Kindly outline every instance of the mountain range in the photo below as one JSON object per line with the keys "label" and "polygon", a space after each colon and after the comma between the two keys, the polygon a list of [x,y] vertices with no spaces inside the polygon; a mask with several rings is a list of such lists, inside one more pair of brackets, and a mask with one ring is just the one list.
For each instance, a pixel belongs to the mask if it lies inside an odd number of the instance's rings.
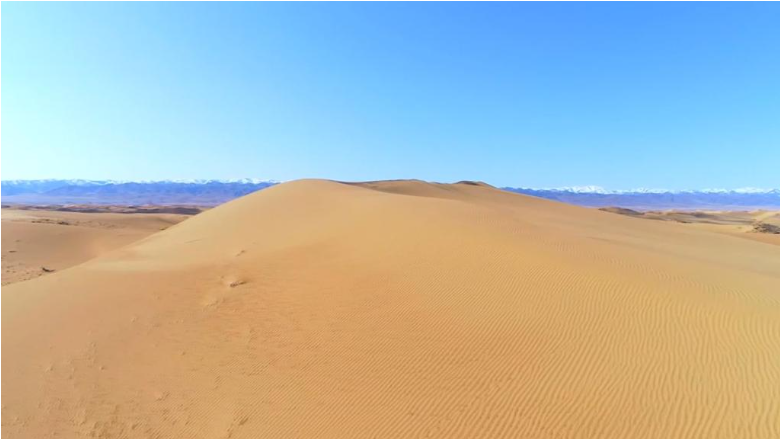
{"label": "mountain range", "polygon": [[577,205],[592,207],[605,207],[614,206],[642,210],[665,209],[703,209],[726,210],[770,209],[777,209],[780,205],[780,189],[764,189],[748,188],[729,190],[724,189],[682,190],[677,191],[640,189],[624,191],[611,191],[596,187],[586,188],[540,189],[526,188],[502,188],[509,191]]}
{"label": "mountain range", "polygon": [[[2,182],[2,202],[24,204],[102,204],[217,205],[262,189],[275,185],[278,181],[253,179],[215,180],[180,180],[134,181],[63,179],[41,180],[8,180]],[[652,189],[609,190],[596,186],[585,186],[545,189],[503,187],[504,190],[583,206],[596,207],[616,206],[637,209],[771,209],[780,207],[780,189],[739,188],[735,189],[673,190]]]}
{"label": "mountain range", "polygon": [[1,182],[2,203],[37,204],[116,204],[203,205],[208,206],[217,205],[279,183],[274,181],[264,181],[252,179],[228,180],[176,180],[142,181],[88,180],[10,180]]}

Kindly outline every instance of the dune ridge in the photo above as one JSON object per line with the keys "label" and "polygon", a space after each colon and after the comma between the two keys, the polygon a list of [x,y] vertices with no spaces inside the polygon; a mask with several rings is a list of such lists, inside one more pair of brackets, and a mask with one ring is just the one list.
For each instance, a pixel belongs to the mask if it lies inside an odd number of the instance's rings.
{"label": "dune ridge", "polygon": [[214,208],[124,248],[62,272],[2,288],[3,437],[191,437],[206,438],[278,437],[780,438],[780,254],[776,246],[665,222],[643,220],[511,193],[479,184],[436,184],[414,181],[345,184],[321,180],[302,180],[278,185]]}

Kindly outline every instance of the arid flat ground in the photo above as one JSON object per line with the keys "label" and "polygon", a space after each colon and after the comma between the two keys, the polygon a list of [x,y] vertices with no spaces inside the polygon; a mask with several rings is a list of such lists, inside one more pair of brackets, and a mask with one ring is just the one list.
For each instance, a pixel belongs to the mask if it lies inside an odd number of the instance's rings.
{"label": "arid flat ground", "polygon": [[167,214],[126,214],[114,213],[116,208],[94,209],[100,211],[91,213],[83,213],[64,211],[42,210],[24,206],[2,209],[2,286],[58,271],[82,263],[99,255],[139,240],[179,222],[188,217],[187,215]]}
{"label": "arid flat ground", "polygon": [[653,221],[509,193],[473,182],[448,185],[409,181],[349,184],[320,180],[303,180],[283,184],[240,198],[81,264],[2,289],[2,398],[3,438],[229,438],[413,438],[779,438],[780,425],[780,246],[674,221]]}
{"label": "arid flat ground", "polygon": [[722,233],[741,238],[750,239],[780,246],[780,211],[759,210],[751,211],[717,211],[713,210],[701,211],[683,211],[677,210],[655,211],[638,211],[629,209],[613,208],[602,208],[601,210],[639,218],[675,222],[699,229]]}

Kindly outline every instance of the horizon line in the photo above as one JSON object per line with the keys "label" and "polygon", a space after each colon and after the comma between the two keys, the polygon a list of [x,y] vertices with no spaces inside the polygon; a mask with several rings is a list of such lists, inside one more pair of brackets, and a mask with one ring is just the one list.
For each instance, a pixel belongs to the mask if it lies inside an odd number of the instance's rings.
{"label": "horizon line", "polygon": [[[503,189],[538,191],[551,191],[594,194],[640,194],[645,193],[649,194],[672,193],[739,193],[744,194],[757,193],[767,193],[780,191],[780,187],[772,187],[766,188],[751,186],[744,186],[733,188],[707,188],[695,189],[691,188],[679,189],[637,187],[629,189],[608,189],[599,185],[574,185],[570,186],[544,187],[522,186],[494,186]],[[84,184],[126,184],[131,183],[144,184],[167,183],[190,184],[221,183],[248,184],[268,184],[275,185],[298,180],[312,178],[308,177],[286,180],[248,178],[212,178],[176,179],[140,179],[136,180],[106,179],[57,178],[5,179],[0,180],[1,184],[10,183],[55,182],[78,182]],[[419,180],[431,183],[441,183],[441,182],[407,178],[409,179],[387,179],[383,181],[401,180]],[[322,180],[341,181],[326,178]],[[368,181],[381,181],[383,180],[364,180]],[[358,180],[349,182],[363,182]]]}

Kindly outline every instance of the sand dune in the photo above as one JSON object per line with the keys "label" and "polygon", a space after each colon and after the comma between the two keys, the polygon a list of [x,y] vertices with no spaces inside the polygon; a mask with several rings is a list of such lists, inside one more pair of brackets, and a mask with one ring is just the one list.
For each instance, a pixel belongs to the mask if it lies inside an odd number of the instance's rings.
{"label": "sand dune", "polygon": [[668,210],[664,211],[637,211],[629,209],[611,207],[599,209],[605,211],[645,219],[677,222],[704,230],[727,234],[736,237],[754,240],[771,244],[780,245],[780,212],[764,210],[744,211],[719,211],[715,210],[693,211]]}
{"label": "sand dune", "polygon": [[330,437],[597,438],[780,438],[780,254],[778,247],[670,222],[650,221],[508,193],[482,185],[394,182],[354,185],[312,179],[282,184],[222,205],[124,248],[55,274],[2,288],[2,372],[3,438],[149,437],[236,438]]}
{"label": "sand dune", "polygon": [[184,215],[153,214],[149,215],[124,215],[101,212],[88,214],[63,211],[31,210],[24,208],[3,208],[2,213],[2,285],[9,284],[30,279],[79,264],[106,252],[139,240],[179,222],[188,217]]}

